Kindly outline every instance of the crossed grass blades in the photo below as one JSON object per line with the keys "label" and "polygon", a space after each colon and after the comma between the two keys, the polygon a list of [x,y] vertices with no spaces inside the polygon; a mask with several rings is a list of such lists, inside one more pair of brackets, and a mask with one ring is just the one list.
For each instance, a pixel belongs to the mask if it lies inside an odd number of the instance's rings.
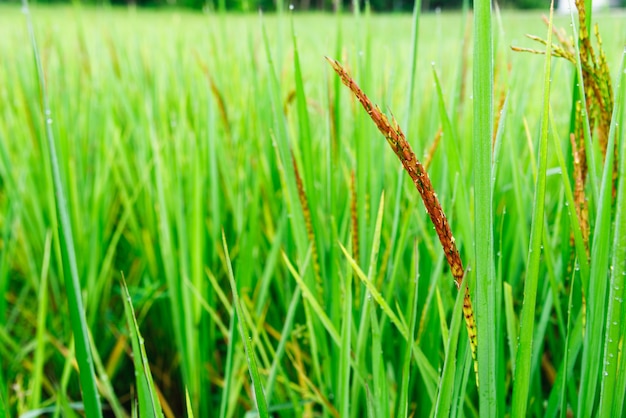
{"label": "crossed grass blades", "polygon": [[[349,88],[362,105],[379,130],[384,136],[415,184],[438,235],[457,288],[461,288],[464,275],[464,271],[461,259],[447,219],[443,211],[426,170],[422,164],[416,157],[399,125],[393,117],[391,123],[378,107],[374,105],[338,61],[325,57],[340,77],[342,82]],[[473,358],[476,377],[478,379],[477,344],[477,331],[472,304],[468,288],[466,287],[464,298],[463,310]]]}

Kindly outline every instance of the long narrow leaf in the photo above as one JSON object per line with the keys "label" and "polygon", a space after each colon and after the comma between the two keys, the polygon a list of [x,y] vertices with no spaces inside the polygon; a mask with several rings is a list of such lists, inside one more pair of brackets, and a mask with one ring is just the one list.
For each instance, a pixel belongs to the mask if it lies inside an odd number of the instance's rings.
{"label": "long narrow leaf", "polygon": [[88,336],[88,330],[83,303],[79,278],[69,210],[61,177],[61,171],[52,128],[53,119],[52,114],[48,101],[48,95],[44,72],[38,49],[27,0],[22,0],[22,7],[25,14],[36,67],[36,71],[42,100],[42,109],[45,119],[45,132],[47,140],[48,156],[51,166],[55,196],[55,203],[60,226],[59,236],[66,293],[74,339],[80,382],[86,414],[91,417],[101,417],[102,413],[100,401],[96,386],[96,379]]}
{"label": "long narrow leaf", "polygon": [[[620,152],[618,196],[614,228],[600,222],[596,228],[605,226],[609,230],[613,229],[613,258],[611,264],[609,285],[608,306],[605,324],[605,333],[603,363],[603,370],[601,380],[601,392],[598,412],[600,416],[619,416],[614,414],[621,410],[624,401],[623,392],[619,393],[617,384],[619,360],[622,351],[620,347],[625,335],[624,327],[623,308],[624,287],[626,283],[626,210],[625,206],[626,202],[626,178],[624,156],[624,151]],[[609,150],[613,149],[618,127],[618,121],[621,117],[625,100],[624,91],[621,87],[625,77],[624,70],[626,55],[626,50],[622,55],[618,81],[615,88],[617,97],[615,101],[609,135],[609,142],[605,170],[609,170],[608,178],[611,179],[613,165],[609,163],[609,155],[614,154]],[[612,181],[609,179],[607,187],[612,189]],[[621,138],[621,149],[624,148],[624,138]],[[607,276],[594,276],[598,278]]]}
{"label": "long narrow leaf", "polygon": [[140,333],[130,295],[124,278],[122,275],[121,284],[126,319],[129,330],[133,354],[133,358],[136,380],[139,412],[141,417],[163,417],[163,412],[161,408],[153,381],[144,345],[143,339]]}
{"label": "long narrow leaf", "polygon": [[493,255],[494,249],[493,225],[492,166],[493,94],[493,48],[491,14],[491,0],[479,0],[474,3],[474,61],[473,84],[474,109],[473,136],[473,153],[475,208],[474,216],[475,222],[474,238],[476,270],[476,300],[477,351],[480,413],[486,416],[498,416],[497,405],[500,390],[497,386],[496,353],[496,312],[499,308],[496,304],[496,284]]}
{"label": "long narrow leaf", "polygon": [[539,165],[536,183],[530,239],[530,247],[528,251],[527,272],[524,288],[524,297],[520,321],[519,342],[516,355],[512,406],[513,417],[526,417],[528,397],[532,369],[531,364],[535,318],[535,310],[541,258],[541,248],[544,222],[548,141],[550,84],[551,76],[551,51],[553,7],[553,2],[550,8],[550,13],[544,70],[543,97],[543,108],[538,159]]}
{"label": "long narrow leaf", "polygon": [[253,398],[256,404],[257,410],[261,418],[268,418],[269,414],[266,399],[257,365],[256,355],[254,350],[253,343],[250,337],[247,326],[245,322],[236,283],[233,272],[225,236],[222,231],[222,241],[225,258],[227,265],[227,271],[233,297],[233,304],[235,308],[235,312],[239,319],[239,329],[244,345],[250,375],[254,390]]}

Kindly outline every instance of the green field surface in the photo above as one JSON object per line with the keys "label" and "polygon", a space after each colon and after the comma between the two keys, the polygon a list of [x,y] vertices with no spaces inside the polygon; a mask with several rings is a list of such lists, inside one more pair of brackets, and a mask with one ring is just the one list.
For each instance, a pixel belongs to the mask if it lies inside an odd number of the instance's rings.
{"label": "green field surface", "polygon": [[[626,327],[626,202],[626,148],[623,69],[626,11],[594,11],[609,69],[616,112],[607,114],[616,151],[602,156],[597,123],[592,127],[584,199],[588,208],[588,240],[572,206],[575,160],[570,140],[576,66],[562,58],[511,50],[512,46],[546,51],[546,46],[524,36],[529,33],[547,40],[548,28],[540,12],[491,11],[493,62],[475,52],[485,44],[473,39],[474,15],[465,12],[419,14],[417,37],[413,38],[414,16],[365,12],[334,14],[288,12],[244,15],[127,8],[33,7],[26,14],[16,5],[0,5],[0,408],[0,416],[88,416],[97,409],[105,416],[285,417],[570,416],[622,416],[626,387],[626,359],[622,350]],[[381,133],[324,57],[338,60],[373,102],[402,128],[418,159],[425,164],[459,250],[478,324],[478,381],[462,312],[463,300],[419,192]],[[574,38],[571,15],[555,15],[553,25]],[[493,82],[493,99],[478,95],[482,80]],[[590,42],[601,59],[593,29]],[[28,36],[31,18],[35,44]]]}

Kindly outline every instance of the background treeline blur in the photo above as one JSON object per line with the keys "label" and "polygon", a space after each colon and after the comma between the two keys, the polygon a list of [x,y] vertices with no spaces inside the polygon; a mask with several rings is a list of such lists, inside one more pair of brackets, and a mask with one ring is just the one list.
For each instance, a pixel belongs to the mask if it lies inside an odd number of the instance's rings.
{"label": "background treeline blur", "polygon": [[[223,10],[239,12],[255,11],[259,9],[266,11],[275,11],[279,0],[31,0],[31,3],[48,4],[75,3],[99,5],[122,5],[133,4],[146,7],[173,6],[195,9]],[[335,10],[337,1],[341,1],[343,10],[348,11],[352,9],[353,0],[285,0],[284,6],[292,3],[297,11],[307,10],[330,11]],[[405,12],[413,10],[414,0],[369,0],[370,8],[376,12]],[[498,0],[498,5],[503,8],[529,9],[538,8],[549,9],[550,0]],[[421,5],[423,11],[441,9],[445,10],[458,9],[462,8],[463,0],[422,0]],[[626,6],[626,0],[610,0],[610,4]],[[365,5],[365,0],[358,0],[361,4],[361,10]],[[473,1],[469,0],[470,6]]]}

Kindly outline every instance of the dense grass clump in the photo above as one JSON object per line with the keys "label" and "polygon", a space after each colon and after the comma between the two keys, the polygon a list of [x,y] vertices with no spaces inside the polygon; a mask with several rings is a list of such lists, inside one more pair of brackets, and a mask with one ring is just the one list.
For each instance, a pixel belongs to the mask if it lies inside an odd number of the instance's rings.
{"label": "dense grass clump", "polygon": [[[488,21],[493,30],[473,35],[472,14],[370,15],[281,14],[261,17],[113,9],[33,8],[27,17],[11,6],[0,7],[0,184],[0,415],[14,416],[30,412],[86,415],[99,404],[85,388],[93,383],[105,415],[230,416],[402,416],[554,416],[558,414],[622,416],[626,383],[626,359],[623,354],[626,259],[626,142],[624,134],[624,16],[617,13],[555,17],[549,24],[564,31],[550,32],[538,14],[496,13],[477,5],[476,24]],[[371,99],[369,107],[342,84],[342,80]],[[424,182],[412,174],[427,172],[430,185],[424,198]],[[31,15],[34,43],[28,32]]]}

